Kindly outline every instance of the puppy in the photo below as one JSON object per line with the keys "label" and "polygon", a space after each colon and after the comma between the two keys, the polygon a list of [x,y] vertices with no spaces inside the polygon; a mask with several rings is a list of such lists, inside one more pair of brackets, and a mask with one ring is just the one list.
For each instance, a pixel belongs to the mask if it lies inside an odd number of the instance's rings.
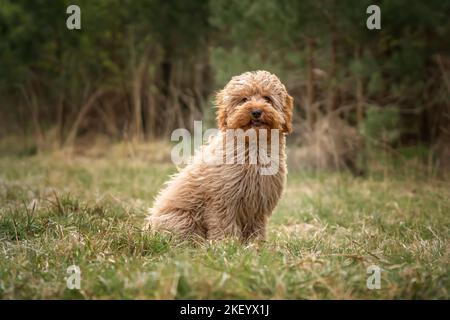
{"label": "puppy", "polygon": [[[168,231],[183,237],[198,237],[214,240],[222,239],[228,237],[237,238],[242,242],[265,239],[267,222],[282,195],[287,173],[285,149],[285,136],[292,131],[293,98],[287,93],[286,89],[277,76],[266,71],[253,71],[236,76],[216,95],[218,134],[198,152],[190,164],[173,176],[156,198],[145,226],[152,231]],[[272,170],[264,172],[269,166]]]}

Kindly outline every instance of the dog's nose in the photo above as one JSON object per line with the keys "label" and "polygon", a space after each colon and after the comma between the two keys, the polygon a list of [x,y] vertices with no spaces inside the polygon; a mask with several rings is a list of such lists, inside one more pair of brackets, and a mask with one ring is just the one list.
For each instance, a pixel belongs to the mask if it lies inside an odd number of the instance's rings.
{"label": "dog's nose", "polygon": [[256,119],[260,117],[262,113],[262,110],[260,109],[254,109],[256,110],[252,110],[251,115]]}

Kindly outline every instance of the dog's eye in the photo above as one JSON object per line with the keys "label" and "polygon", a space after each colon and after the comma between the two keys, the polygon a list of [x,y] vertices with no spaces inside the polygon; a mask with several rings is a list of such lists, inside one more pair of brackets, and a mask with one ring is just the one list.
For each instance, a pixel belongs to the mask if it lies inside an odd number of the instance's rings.
{"label": "dog's eye", "polygon": [[242,104],[248,101],[248,98],[242,98],[239,103],[240,104]]}
{"label": "dog's eye", "polygon": [[265,96],[263,97],[265,101],[271,104],[272,104],[272,100],[269,96]]}

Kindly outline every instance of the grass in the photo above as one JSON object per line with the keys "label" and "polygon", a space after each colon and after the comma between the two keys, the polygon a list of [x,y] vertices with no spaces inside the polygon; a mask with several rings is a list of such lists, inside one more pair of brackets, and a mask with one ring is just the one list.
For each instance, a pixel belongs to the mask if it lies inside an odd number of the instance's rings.
{"label": "grass", "polygon": [[[286,191],[270,222],[267,244],[259,246],[254,245],[242,246],[231,241],[216,243],[186,243],[161,235],[150,236],[140,230],[146,211],[160,186],[175,169],[165,157],[143,156],[135,153],[131,156],[111,152],[105,155],[69,156],[63,152],[31,156],[23,155],[8,155],[0,158],[0,298],[5,299],[248,299],[449,299],[450,281],[449,263],[450,189],[448,183],[405,176],[373,174],[366,178],[354,178],[346,174],[314,174],[290,172]],[[370,290],[366,287],[367,267],[374,264],[381,268],[381,290]],[[67,267],[77,265],[81,270],[81,290],[71,290],[66,287]],[[156,154],[156,150],[141,150],[141,154]]]}

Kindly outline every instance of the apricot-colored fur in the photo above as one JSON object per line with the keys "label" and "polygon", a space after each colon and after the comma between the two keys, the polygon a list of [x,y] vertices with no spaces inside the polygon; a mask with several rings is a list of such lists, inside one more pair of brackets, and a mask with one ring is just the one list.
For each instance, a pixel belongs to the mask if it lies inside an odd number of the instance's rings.
{"label": "apricot-colored fur", "polygon": [[[284,86],[276,76],[266,71],[254,71],[233,77],[223,90],[218,93],[216,98],[219,133],[195,156],[193,161],[178,173],[173,176],[156,198],[146,225],[151,230],[172,232],[182,237],[197,236],[208,239],[222,239],[226,237],[235,237],[244,242],[255,238],[264,240],[267,221],[281,196],[286,178],[285,135],[292,130],[291,124],[293,107],[293,100],[287,92]],[[277,162],[278,170],[274,175],[262,175],[259,171],[261,164],[249,164],[248,159],[248,147],[237,148],[233,151],[245,157],[245,163],[223,164],[215,164],[207,163],[201,158],[205,153],[212,158],[221,156],[220,150],[224,150],[224,143],[227,129],[240,129],[247,130],[251,128],[258,130],[262,128],[269,130],[269,138],[274,139],[270,134],[270,129],[279,129],[278,137],[280,142]],[[252,115],[253,110],[262,110],[260,116],[256,121]]]}

